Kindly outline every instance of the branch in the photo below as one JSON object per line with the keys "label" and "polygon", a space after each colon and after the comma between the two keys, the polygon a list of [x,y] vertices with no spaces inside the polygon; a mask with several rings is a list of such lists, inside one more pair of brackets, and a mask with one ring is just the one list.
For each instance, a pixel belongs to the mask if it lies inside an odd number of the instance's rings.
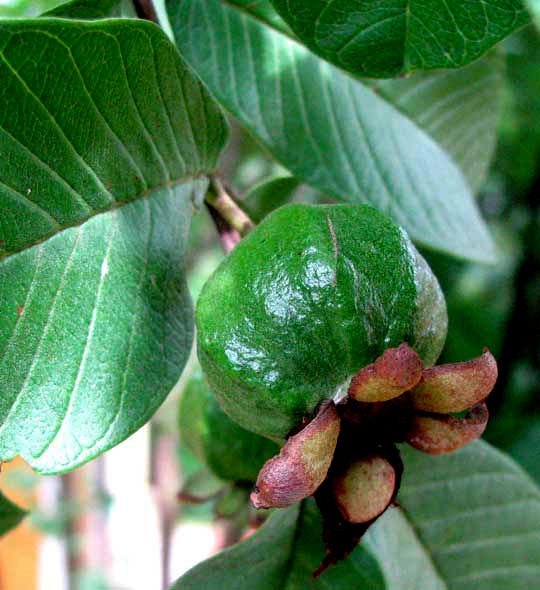
{"label": "branch", "polygon": [[134,7],[139,18],[155,22],[159,22],[157,16],[152,0],[133,0]]}
{"label": "branch", "polygon": [[212,177],[209,189],[205,198],[206,203],[213,221],[216,227],[223,248],[227,253],[231,251],[241,239],[256,226],[230,195],[220,181],[216,177]]}

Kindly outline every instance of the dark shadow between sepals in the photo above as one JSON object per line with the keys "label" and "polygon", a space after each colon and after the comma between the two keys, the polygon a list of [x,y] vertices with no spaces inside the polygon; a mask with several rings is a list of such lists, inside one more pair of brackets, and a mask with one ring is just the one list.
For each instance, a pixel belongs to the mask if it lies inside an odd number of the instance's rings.
{"label": "dark shadow between sepals", "polygon": [[[386,510],[394,501],[400,488],[403,471],[403,463],[398,449],[392,442],[370,446],[364,445],[360,446],[356,444],[351,447],[351,443],[357,442],[358,427],[342,423],[342,429],[333,462],[326,479],[314,495],[315,499],[323,518],[323,538],[326,548],[326,555],[320,565],[313,573],[313,578],[317,578],[329,567],[336,564],[346,558],[352,552],[367,530]],[[345,519],[339,505],[334,496],[332,481],[357,461],[370,456],[377,456],[386,459],[394,469],[395,475],[395,485],[393,493],[385,509],[374,518],[366,522],[354,524]]]}

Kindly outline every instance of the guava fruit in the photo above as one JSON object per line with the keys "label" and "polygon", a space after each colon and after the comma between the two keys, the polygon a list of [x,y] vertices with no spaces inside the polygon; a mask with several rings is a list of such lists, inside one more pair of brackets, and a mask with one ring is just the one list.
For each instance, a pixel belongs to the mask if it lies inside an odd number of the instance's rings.
{"label": "guava fruit", "polygon": [[313,416],[322,402],[338,398],[346,392],[352,377],[388,349],[406,343],[416,351],[426,367],[432,365],[439,356],[446,335],[447,321],[445,301],[435,277],[404,231],[385,216],[369,206],[289,204],[271,213],[227,256],[204,286],[197,305],[198,356],[212,390],[229,416],[242,427],[282,443],[294,429]]}
{"label": "guava fruit", "polygon": [[226,481],[254,483],[260,469],[267,460],[280,451],[279,447],[273,442],[240,427],[225,414],[200,373],[196,373],[189,381],[182,395],[179,408],[179,427],[181,442],[218,477]]}

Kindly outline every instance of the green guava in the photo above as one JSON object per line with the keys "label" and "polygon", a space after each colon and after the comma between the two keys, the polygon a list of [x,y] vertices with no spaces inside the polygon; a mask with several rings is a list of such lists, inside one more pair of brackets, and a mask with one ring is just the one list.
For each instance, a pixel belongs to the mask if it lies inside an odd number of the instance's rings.
{"label": "green guava", "polygon": [[322,401],[337,398],[345,392],[351,378],[388,348],[407,342],[420,356],[427,367],[438,358],[445,340],[447,325],[446,305],[437,280],[404,231],[385,216],[369,206],[290,204],[274,211],[227,256],[204,286],[197,305],[198,356],[212,390],[229,416],[245,428],[280,442],[305,420],[311,418]]}
{"label": "green guava", "polygon": [[188,383],[181,397],[179,411],[179,427],[181,442],[204,464],[219,478],[228,481],[251,483],[256,481],[259,470],[265,462],[279,451],[279,447],[273,442],[240,427],[225,414],[201,374],[195,374]]}

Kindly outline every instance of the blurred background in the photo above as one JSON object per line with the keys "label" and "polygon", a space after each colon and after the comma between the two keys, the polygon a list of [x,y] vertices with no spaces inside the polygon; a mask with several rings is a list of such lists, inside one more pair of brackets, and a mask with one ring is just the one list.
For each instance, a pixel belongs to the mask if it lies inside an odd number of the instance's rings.
{"label": "blurred background", "polygon": [[[31,511],[23,524],[0,540],[0,590],[161,590],[197,562],[238,539],[254,523],[254,516],[237,510],[238,497],[245,498],[242,486],[222,481],[206,471],[194,454],[179,442],[178,405],[183,389],[198,365],[193,354],[184,375],[151,423],[118,447],[73,473],[55,477],[38,477],[20,460],[3,465],[0,488],[9,498]],[[499,50],[506,52],[507,67],[498,146],[492,165],[477,198],[499,246],[499,264],[492,266],[464,263],[433,252],[423,252],[439,279],[447,299],[450,323],[447,343],[440,362],[458,361],[478,356],[486,345],[499,361],[499,380],[489,399],[491,418],[484,438],[510,454],[540,483],[540,349],[540,91],[540,36],[530,27],[507,39]],[[264,186],[251,190],[262,182],[288,176],[258,144],[232,122],[231,140],[221,159],[220,170],[256,219],[272,208],[290,199],[325,203],[325,196],[287,177],[272,186],[270,202]],[[194,299],[223,255],[209,214],[204,209],[194,220],[188,259],[190,287]],[[0,0],[0,19],[36,15],[61,3],[56,0]],[[180,502],[176,494],[182,489],[184,501]]]}

